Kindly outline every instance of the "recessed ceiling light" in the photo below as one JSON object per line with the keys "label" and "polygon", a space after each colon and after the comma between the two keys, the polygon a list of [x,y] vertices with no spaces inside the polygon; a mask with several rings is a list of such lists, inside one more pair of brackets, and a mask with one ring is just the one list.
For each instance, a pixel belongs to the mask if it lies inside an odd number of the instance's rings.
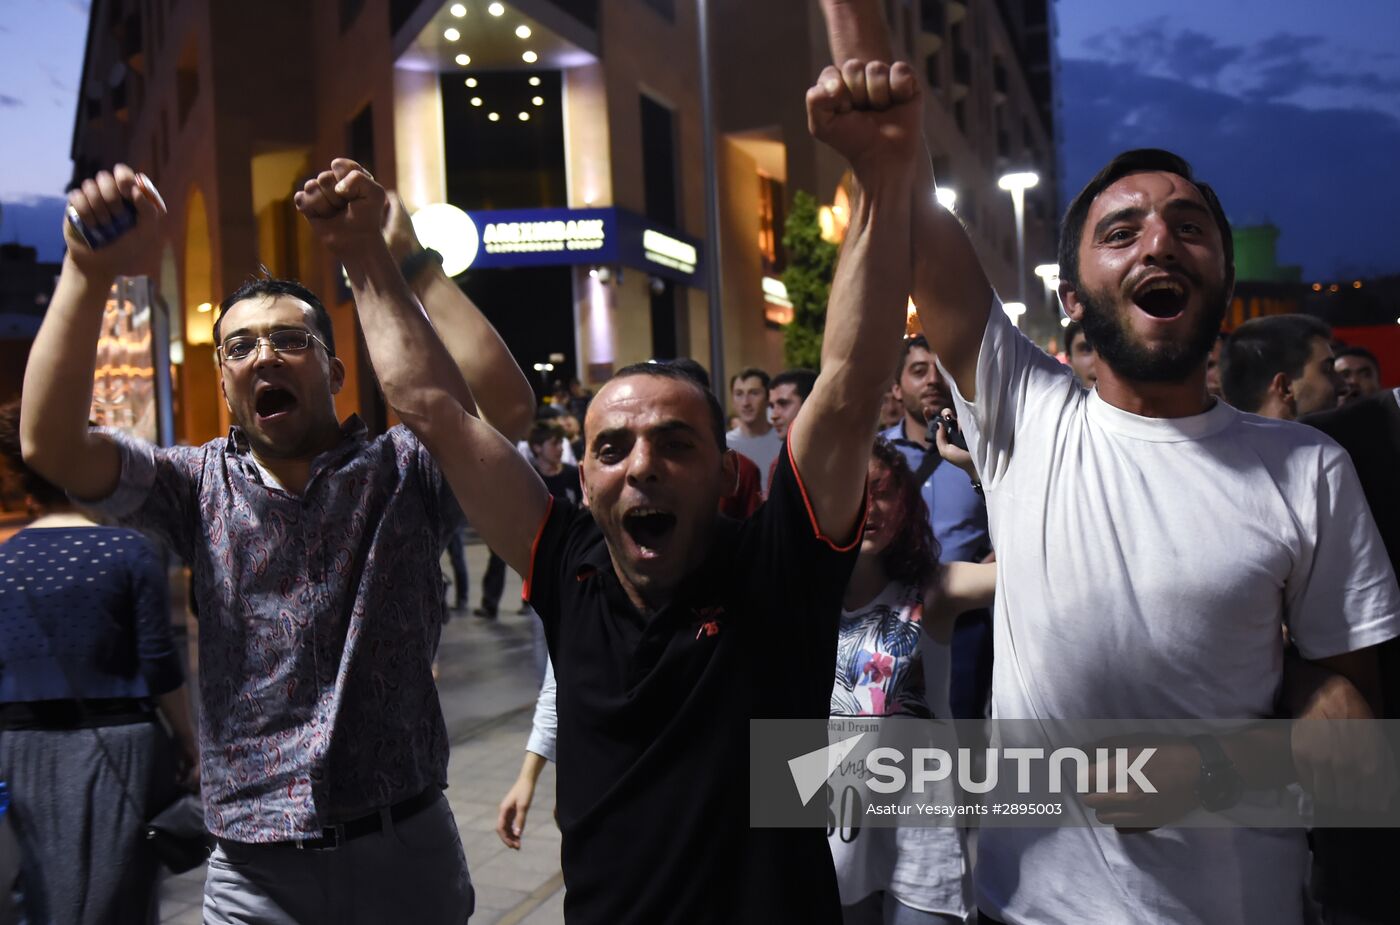
{"label": "recessed ceiling light", "polygon": [[539,96],[536,96],[531,99],[534,106],[542,106],[544,102],[543,98]]}
{"label": "recessed ceiling light", "polygon": [[530,86],[540,86],[541,82],[540,78],[537,76],[531,76],[528,81]]}
{"label": "recessed ceiling light", "polygon": [[473,88],[477,87],[478,83],[477,79],[473,77],[468,77],[465,81],[465,85],[469,88]]}
{"label": "recessed ceiling light", "polygon": [[522,24],[516,28],[515,33],[519,39],[527,39],[531,36],[532,32],[529,26]]}
{"label": "recessed ceiling light", "polygon": [[470,64],[471,60],[470,56],[466,54],[458,54],[455,58],[456,63],[461,66],[466,66]]}
{"label": "recessed ceiling light", "polygon": [[528,121],[530,118],[529,112],[521,111],[518,115],[519,121]]}
{"label": "recessed ceiling light", "polygon": [[450,42],[456,42],[460,37],[460,32],[455,28],[448,27],[443,33],[446,40]]}
{"label": "recessed ceiling light", "polygon": [[450,6],[450,11],[453,16],[460,18],[466,15],[467,9],[462,3],[457,3]]}
{"label": "recessed ceiling light", "polygon": [[498,2],[493,2],[487,8],[490,15],[498,17],[503,15],[505,11],[504,5]]}
{"label": "recessed ceiling light", "polygon": [[538,60],[538,56],[533,50],[526,50],[522,55],[522,60],[528,63],[534,63]]}
{"label": "recessed ceiling light", "polygon": [[495,122],[500,120],[499,113],[495,112],[491,112],[488,116],[489,121]]}
{"label": "recessed ceiling light", "polygon": [[475,96],[470,99],[470,104],[475,107],[478,107],[482,105],[482,98],[478,96]]}

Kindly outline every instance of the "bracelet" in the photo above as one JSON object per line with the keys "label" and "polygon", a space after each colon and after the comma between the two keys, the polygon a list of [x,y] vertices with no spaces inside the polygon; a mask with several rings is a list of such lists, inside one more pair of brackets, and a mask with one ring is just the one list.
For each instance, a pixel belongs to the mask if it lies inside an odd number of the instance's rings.
{"label": "bracelet", "polygon": [[429,263],[435,263],[440,267],[443,263],[443,257],[439,252],[431,248],[423,248],[406,258],[400,266],[401,275],[410,285]]}

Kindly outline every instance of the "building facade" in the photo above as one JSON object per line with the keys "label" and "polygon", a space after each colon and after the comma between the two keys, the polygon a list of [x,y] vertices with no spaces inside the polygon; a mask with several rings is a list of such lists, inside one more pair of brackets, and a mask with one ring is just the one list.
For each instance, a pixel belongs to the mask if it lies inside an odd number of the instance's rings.
{"label": "building facade", "polygon": [[[207,440],[228,426],[213,359],[212,324],[218,300],[259,269],[300,279],[324,296],[349,374],[337,409],[383,426],[384,414],[340,274],[295,213],[291,197],[305,179],[342,154],[361,160],[417,214],[446,215],[442,242],[470,264],[458,281],[502,332],[525,372],[597,384],[621,365],[654,357],[711,357],[706,262],[719,261],[724,369],[781,368],[785,308],[781,284],[783,219],[796,191],[805,189],[823,203],[831,237],[839,237],[851,190],[838,158],[808,137],[802,97],[829,56],[815,0],[462,0],[307,0],[295,4],[265,0],[94,0],[73,139],[75,180],[123,160],[154,178],[171,210],[163,249],[145,269],[169,313],[177,440]],[[885,0],[895,46],[926,80],[927,134],[940,186],[951,191],[995,285],[1008,301],[1024,293],[1031,320],[1053,327],[1053,311],[1037,278],[1018,283],[1012,198],[996,186],[1005,171],[1034,169],[1042,181],[1026,194],[1026,266],[1051,261],[1054,255],[1053,30],[1049,0]],[[720,218],[715,249],[707,235],[697,16],[703,8],[710,16]]]}

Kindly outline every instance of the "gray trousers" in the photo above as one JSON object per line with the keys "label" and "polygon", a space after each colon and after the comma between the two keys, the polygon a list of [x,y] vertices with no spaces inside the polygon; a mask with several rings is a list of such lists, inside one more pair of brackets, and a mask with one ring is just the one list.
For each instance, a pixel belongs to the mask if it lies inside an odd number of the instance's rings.
{"label": "gray trousers", "polygon": [[0,732],[0,778],[9,783],[12,802],[7,816],[17,837],[21,858],[20,876],[26,919],[31,923],[62,923],[74,925],[139,925],[157,921],[157,862],[141,836],[145,820],[175,795],[174,768],[166,735],[152,721],[97,729],[10,731]]}
{"label": "gray trousers", "polygon": [[300,850],[293,845],[245,845],[221,842],[209,859],[204,894],[203,917],[205,925],[374,925],[403,922],[418,925],[462,925],[474,911],[474,894],[456,824],[446,799],[441,799],[396,825],[382,809],[382,831],[350,840],[334,850]]}

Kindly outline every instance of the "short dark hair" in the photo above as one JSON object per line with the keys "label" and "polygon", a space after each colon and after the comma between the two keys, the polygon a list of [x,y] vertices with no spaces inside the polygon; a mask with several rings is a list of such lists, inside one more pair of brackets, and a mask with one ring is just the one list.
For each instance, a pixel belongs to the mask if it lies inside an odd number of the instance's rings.
{"label": "short dark hair", "polygon": [[673,367],[686,373],[708,391],[712,386],[711,379],[708,371],[697,361],[689,357],[681,357],[657,362]]}
{"label": "short dark hair", "polygon": [[556,438],[563,440],[565,436],[563,425],[557,418],[540,418],[535,421],[527,437],[527,443],[532,449]]}
{"label": "short dark hair", "polygon": [[1308,315],[1288,314],[1251,319],[1234,330],[1225,342],[1220,359],[1220,377],[1222,392],[1226,401],[1243,411],[1256,412],[1262,407],[1269,384],[1280,371],[1291,378],[1300,377],[1311,353],[1313,338],[1331,339],[1331,328],[1324,322]]}
{"label": "short dark hair", "polygon": [[748,367],[735,374],[731,379],[729,384],[731,392],[737,382],[752,378],[756,378],[760,380],[765,390],[769,389],[771,382],[771,378],[767,372],[760,368],[752,367]]}
{"label": "short dark hair", "polygon": [[1380,373],[1380,365],[1378,359],[1373,352],[1362,346],[1343,346],[1335,350],[1334,355],[1337,360],[1346,357],[1359,357],[1369,362],[1375,370],[1378,377]]}
{"label": "short dark hair", "polygon": [[1074,342],[1077,337],[1083,336],[1092,349],[1092,343],[1088,339],[1087,333],[1080,322],[1072,321],[1065,327],[1065,352],[1067,356],[1072,356],[1072,350]]}
{"label": "short dark hair", "polygon": [[[727,451],[726,431],[724,411],[714,393],[710,390],[708,374],[693,359],[685,363],[676,360],[667,362],[646,362],[631,364],[617,371],[610,381],[636,376],[649,376],[685,382],[696,387],[705,399],[715,440],[721,454]],[[703,379],[697,376],[691,364],[700,369],[703,374]]]}
{"label": "short dark hair", "polygon": [[1079,270],[1079,253],[1080,241],[1091,205],[1099,194],[1123,177],[1142,172],[1165,172],[1178,175],[1198,189],[1219,229],[1222,239],[1228,285],[1234,285],[1234,246],[1231,228],[1217,195],[1210,186],[1196,178],[1189,162],[1177,155],[1163,149],[1145,148],[1120,153],[1095,175],[1070,203],[1061,225],[1058,261],[1060,278],[1078,289],[1080,285]]}
{"label": "short dark hair", "polygon": [[804,401],[809,397],[817,379],[817,374],[813,370],[798,368],[784,371],[773,377],[768,385],[770,391],[780,386],[789,384],[793,385],[798,396]]}
{"label": "short dark hair", "polygon": [[18,398],[0,406],[0,460],[18,477],[21,489],[43,507],[63,506],[70,503],[65,492],[45,479],[26,464],[23,459],[20,435],[20,415],[21,403]]}
{"label": "short dark hair", "polygon": [[326,309],[317,296],[297,281],[265,276],[251,277],[220,303],[218,315],[213,326],[213,336],[216,344],[221,342],[220,329],[223,316],[234,305],[244,300],[288,296],[305,302],[312,308],[314,325],[330,356],[335,356],[335,345],[332,321]]}
{"label": "short dark hair", "polygon": [[899,363],[895,373],[896,382],[901,378],[908,360],[908,356],[913,349],[922,349],[932,354],[932,350],[924,334],[916,334],[904,338]]}

